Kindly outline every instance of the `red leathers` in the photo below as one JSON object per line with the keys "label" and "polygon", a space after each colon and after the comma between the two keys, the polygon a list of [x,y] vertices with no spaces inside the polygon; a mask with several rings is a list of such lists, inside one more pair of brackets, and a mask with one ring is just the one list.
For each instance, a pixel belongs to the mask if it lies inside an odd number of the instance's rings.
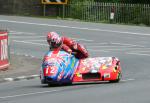
{"label": "red leathers", "polygon": [[62,49],[70,53],[73,52],[77,53],[75,55],[75,56],[80,59],[85,58],[87,58],[89,56],[88,52],[84,46],[67,37],[62,37],[63,42]]}
{"label": "red leathers", "polygon": [[47,41],[51,48],[56,49],[60,49],[61,46],[61,50],[62,49],[69,53],[73,53],[74,54],[76,58],[80,59],[87,58],[89,56],[88,52],[84,46],[76,42],[70,38],[66,37],[61,37],[55,32],[49,32],[47,35]]}

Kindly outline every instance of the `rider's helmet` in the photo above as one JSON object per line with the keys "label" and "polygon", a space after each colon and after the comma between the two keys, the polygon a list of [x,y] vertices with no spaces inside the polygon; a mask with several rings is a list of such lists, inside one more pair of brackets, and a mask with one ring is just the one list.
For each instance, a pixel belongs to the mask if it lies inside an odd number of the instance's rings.
{"label": "rider's helmet", "polygon": [[57,48],[61,47],[61,46],[63,42],[62,41],[62,37],[58,36],[60,35],[55,32],[48,32],[47,37],[47,41],[49,44],[51,48]]}

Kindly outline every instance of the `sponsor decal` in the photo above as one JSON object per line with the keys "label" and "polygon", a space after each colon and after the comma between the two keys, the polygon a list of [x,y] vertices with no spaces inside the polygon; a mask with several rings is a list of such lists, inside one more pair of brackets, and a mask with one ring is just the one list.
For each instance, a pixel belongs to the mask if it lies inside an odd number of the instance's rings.
{"label": "sponsor decal", "polygon": [[78,73],[75,75],[78,77],[82,77],[82,74]]}
{"label": "sponsor decal", "polygon": [[92,71],[91,69],[91,73],[97,73],[98,71],[93,69]]}
{"label": "sponsor decal", "polygon": [[86,69],[85,67],[80,70],[84,71],[86,70]]}
{"label": "sponsor decal", "polygon": [[105,65],[103,65],[102,68],[104,70],[106,70],[108,67]]}
{"label": "sponsor decal", "polygon": [[84,66],[87,68],[90,68],[92,71],[93,69],[98,71],[100,68],[100,67],[104,70],[108,68],[108,67],[112,65],[112,57],[98,57],[96,58],[90,58],[82,60],[81,62],[83,65]]}
{"label": "sponsor decal", "polygon": [[58,76],[57,81],[60,81],[62,78],[64,74],[64,69],[63,72],[62,70]]}
{"label": "sponsor decal", "polygon": [[105,73],[104,76],[104,78],[110,78],[110,73]]}
{"label": "sponsor decal", "polygon": [[65,79],[70,76],[71,76],[71,72],[72,74],[71,70],[67,72],[68,73],[64,76],[64,80]]}
{"label": "sponsor decal", "polygon": [[71,67],[72,69],[75,65],[75,59],[74,57],[72,61]]}
{"label": "sponsor decal", "polygon": [[116,67],[114,67],[113,70],[113,72],[117,72]]}

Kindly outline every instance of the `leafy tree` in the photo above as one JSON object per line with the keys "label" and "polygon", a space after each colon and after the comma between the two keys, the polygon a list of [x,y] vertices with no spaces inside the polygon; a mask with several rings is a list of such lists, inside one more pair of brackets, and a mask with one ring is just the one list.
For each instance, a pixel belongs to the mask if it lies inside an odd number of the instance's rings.
{"label": "leafy tree", "polygon": [[81,2],[85,3],[83,2],[91,2],[95,0],[69,0],[69,3],[74,3]]}
{"label": "leafy tree", "polygon": [[126,3],[139,4],[150,4],[150,0],[95,0],[93,1],[100,2],[107,2],[120,3],[121,2],[122,3]]}
{"label": "leafy tree", "polygon": [[114,3],[121,2],[121,0],[93,0],[96,2],[110,2]]}
{"label": "leafy tree", "polygon": [[122,0],[122,2],[129,3],[144,4],[150,4],[150,0]]}

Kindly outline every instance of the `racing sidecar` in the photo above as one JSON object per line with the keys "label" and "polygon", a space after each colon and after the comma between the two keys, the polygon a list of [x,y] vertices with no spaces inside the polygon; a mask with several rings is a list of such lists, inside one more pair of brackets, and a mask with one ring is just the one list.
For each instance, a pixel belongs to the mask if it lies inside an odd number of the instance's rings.
{"label": "racing sidecar", "polygon": [[45,55],[43,59],[42,68],[41,66],[40,75],[41,83],[44,84],[67,84],[79,82],[87,82],[102,81],[119,82],[121,78],[121,68],[119,59],[115,57],[100,57],[83,59],[79,60],[80,59],[75,58],[75,56],[64,51],[48,51]]}

